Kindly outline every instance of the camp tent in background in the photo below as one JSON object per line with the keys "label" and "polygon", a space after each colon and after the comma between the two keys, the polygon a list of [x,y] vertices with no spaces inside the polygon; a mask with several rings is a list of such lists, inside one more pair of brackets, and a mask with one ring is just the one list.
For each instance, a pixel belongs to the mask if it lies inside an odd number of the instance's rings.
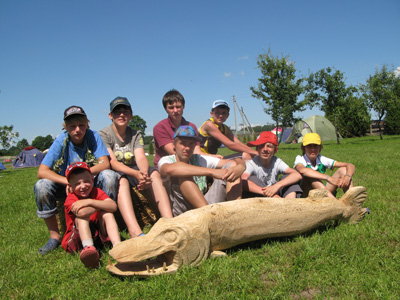
{"label": "camp tent in background", "polygon": [[2,170],[6,169],[4,165],[0,162],[0,170]]}
{"label": "camp tent in background", "polygon": [[284,142],[287,143],[292,143],[297,140],[297,143],[301,143],[303,138],[305,134],[313,132],[319,134],[322,141],[329,141],[336,140],[336,135],[334,126],[329,120],[322,116],[317,115],[313,115],[303,120],[301,120],[295,123],[289,136]]}
{"label": "camp tent in background", "polygon": [[35,167],[40,165],[45,155],[36,148],[34,147],[26,147],[15,159],[12,165],[13,165],[14,168]]}
{"label": "camp tent in background", "polygon": [[[275,126],[275,128],[270,131],[276,135],[277,135],[278,141],[278,142],[281,141],[283,144],[289,136],[292,130],[292,127],[287,127],[282,130],[282,127],[281,127],[276,128]],[[282,134],[282,138],[280,141],[280,138]]]}

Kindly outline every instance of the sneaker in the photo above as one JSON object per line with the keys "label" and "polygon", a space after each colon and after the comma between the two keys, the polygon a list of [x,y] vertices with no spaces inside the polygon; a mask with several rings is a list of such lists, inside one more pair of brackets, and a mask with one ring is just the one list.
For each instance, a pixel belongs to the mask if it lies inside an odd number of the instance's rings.
{"label": "sneaker", "polygon": [[99,266],[99,254],[95,247],[93,246],[87,246],[81,251],[80,255],[80,259],[85,266],[85,267],[90,268],[98,268]]}
{"label": "sneaker", "polygon": [[58,247],[59,247],[61,243],[57,239],[51,238],[50,238],[46,244],[45,246],[41,247],[38,251],[40,254],[45,255],[49,253],[49,252],[54,250]]}

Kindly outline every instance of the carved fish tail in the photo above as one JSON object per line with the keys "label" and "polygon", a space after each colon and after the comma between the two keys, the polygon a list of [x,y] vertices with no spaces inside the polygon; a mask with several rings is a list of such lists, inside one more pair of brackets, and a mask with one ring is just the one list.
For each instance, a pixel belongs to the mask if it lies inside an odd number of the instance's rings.
{"label": "carved fish tail", "polygon": [[340,201],[344,204],[350,208],[344,212],[343,217],[350,223],[357,223],[362,220],[366,213],[367,213],[368,209],[362,207],[363,202],[366,200],[367,196],[366,188],[361,186],[351,188],[341,197]]}

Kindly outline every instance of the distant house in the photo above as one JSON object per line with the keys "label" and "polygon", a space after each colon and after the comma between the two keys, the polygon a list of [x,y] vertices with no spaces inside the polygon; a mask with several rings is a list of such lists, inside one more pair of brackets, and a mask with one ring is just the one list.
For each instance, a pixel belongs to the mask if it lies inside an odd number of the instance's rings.
{"label": "distant house", "polygon": [[371,122],[369,135],[379,135],[379,128],[381,128],[382,134],[385,130],[386,122],[385,120],[380,121],[380,124],[378,120],[372,120]]}

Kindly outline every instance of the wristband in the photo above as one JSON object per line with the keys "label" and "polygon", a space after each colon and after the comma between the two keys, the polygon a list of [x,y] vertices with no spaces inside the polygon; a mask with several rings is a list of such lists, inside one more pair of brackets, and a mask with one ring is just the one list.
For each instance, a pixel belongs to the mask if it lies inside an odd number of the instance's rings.
{"label": "wristband", "polygon": [[353,177],[348,174],[343,175],[346,176],[350,177],[351,180],[352,178]]}

